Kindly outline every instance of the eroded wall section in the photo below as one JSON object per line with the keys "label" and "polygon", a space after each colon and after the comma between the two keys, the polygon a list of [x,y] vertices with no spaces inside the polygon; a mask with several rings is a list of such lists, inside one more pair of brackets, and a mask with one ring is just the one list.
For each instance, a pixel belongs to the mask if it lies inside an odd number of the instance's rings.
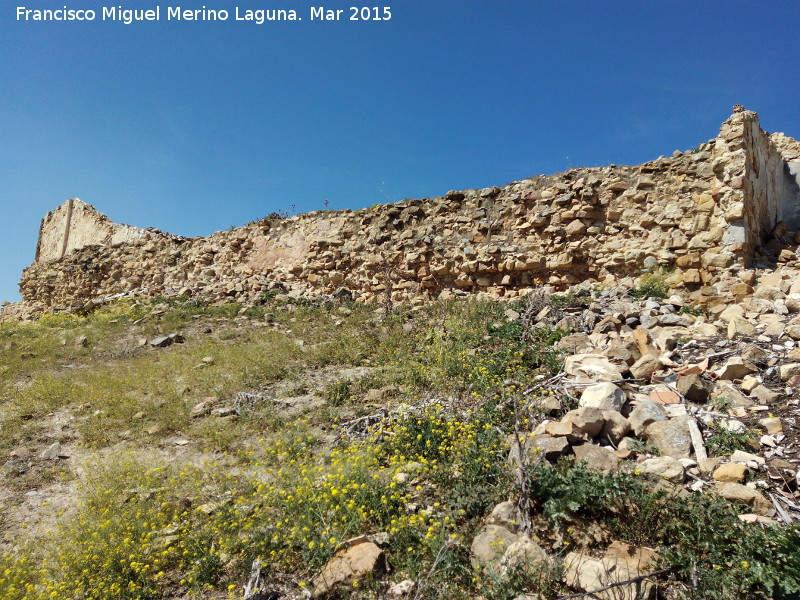
{"label": "eroded wall section", "polygon": [[535,177],[501,187],[451,192],[440,198],[409,200],[356,211],[314,212],[285,219],[266,219],[203,238],[187,239],[160,232],[117,226],[88,205],[73,200],[71,222],[67,228],[69,202],[44,218],[36,262],[24,271],[20,286],[27,313],[70,306],[124,292],[146,295],[186,295],[210,299],[233,297],[252,302],[264,291],[279,287],[297,296],[341,293],[361,302],[379,301],[389,292],[395,300],[419,302],[445,295],[475,293],[512,297],[544,283],[562,287],[587,280],[604,281],[640,273],[642,268],[663,267],[674,270],[673,286],[696,302],[709,302],[741,281],[730,275],[749,264],[764,239],[780,220],[788,221],[781,231],[791,237],[800,225],[796,180],[787,175],[800,154],[800,145],[792,139],[761,132],[755,112],[739,111],[724,123],[719,136],[694,150],[631,167],[580,168],[556,175]]}

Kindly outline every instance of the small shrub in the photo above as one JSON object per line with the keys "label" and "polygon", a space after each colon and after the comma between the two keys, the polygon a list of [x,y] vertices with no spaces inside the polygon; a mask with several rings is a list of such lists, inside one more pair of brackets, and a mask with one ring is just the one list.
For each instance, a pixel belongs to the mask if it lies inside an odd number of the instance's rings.
{"label": "small shrub", "polygon": [[694,306],[685,306],[687,305],[681,307],[679,314],[686,314],[694,316],[702,316],[705,314],[702,308]]}
{"label": "small shrub", "polygon": [[262,292],[259,297],[259,302],[263,304],[268,304],[278,296],[281,292],[278,290],[268,290]]}
{"label": "small shrub", "polygon": [[348,403],[352,399],[351,383],[349,379],[345,379],[331,384],[325,389],[324,397],[329,404],[333,406],[341,406]]}
{"label": "small shrub", "polygon": [[721,412],[726,413],[733,407],[733,402],[730,398],[722,396],[718,396],[711,399],[709,403],[714,409]]}
{"label": "small shrub", "polygon": [[635,452],[649,454],[655,456],[659,456],[660,454],[659,450],[654,446],[642,440],[638,439],[634,439],[629,441],[627,445],[627,449]]}
{"label": "small shrub", "polygon": [[660,269],[659,270],[647,273],[641,276],[637,286],[629,290],[629,294],[635,298],[643,299],[652,297],[657,298],[665,298],[669,291],[669,285],[666,278],[668,276],[664,270]]}
{"label": "small shrub", "polygon": [[740,521],[736,507],[713,495],[697,494],[683,498],[665,491],[652,491],[651,482],[639,476],[622,474],[601,474],[589,470],[584,464],[563,460],[555,467],[542,465],[534,469],[530,481],[532,501],[550,523],[569,535],[573,528],[564,526],[575,522],[578,533],[582,522],[597,522],[607,532],[608,538],[653,547],[662,554],[657,567],[672,567],[673,579],[668,597],[688,600],[697,598],[750,599],[791,598],[800,591],[800,529],[798,525],[779,527],[754,527]]}
{"label": "small shrub", "polygon": [[748,430],[741,432],[735,432],[724,429],[717,429],[705,442],[711,455],[714,456],[722,456],[731,454],[737,450],[748,451],[758,450],[756,434],[752,431]]}

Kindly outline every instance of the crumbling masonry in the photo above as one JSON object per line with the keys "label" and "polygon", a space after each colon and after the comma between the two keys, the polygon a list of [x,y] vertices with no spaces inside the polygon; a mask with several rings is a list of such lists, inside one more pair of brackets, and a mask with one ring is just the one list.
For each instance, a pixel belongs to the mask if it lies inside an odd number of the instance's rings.
{"label": "crumbling masonry", "polygon": [[211,300],[233,297],[245,302],[256,300],[264,291],[278,287],[298,297],[343,294],[361,302],[379,302],[389,287],[393,300],[419,302],[445,295],[475,293],[513,297],[544,283],[562,288],[585,280],[606,281],[639,273],[643,267],[671,269],[674,289],[703,306],[732,293],[741,281],[731,276],[780,244],[792,244],[800,223],[800,143],[781,134],[769,135],[760,128],[757,114],[737,108],[716,137],[694,150],[631,167],[580,168],[481,190],[453,191],[438,199],[416,199],[354,211],[313,212],[288,218],[269,218],[202,238],[188,239],[154,230],[118,225],[79,199],[69,200],[43,218],[34,263],[24,270],[20,284],[23,302],[4,305],[3,317],[27,317],[124,293],[152,296],[184,295]]}

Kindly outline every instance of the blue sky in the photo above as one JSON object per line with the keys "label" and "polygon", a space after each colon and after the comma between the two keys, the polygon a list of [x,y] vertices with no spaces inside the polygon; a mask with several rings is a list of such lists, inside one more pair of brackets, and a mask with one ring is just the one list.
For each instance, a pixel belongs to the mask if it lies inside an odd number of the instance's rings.
{"label": "blue sky", "polygon": [[[119,222],[190,236],[205,235],[279,211],[356,208],[408,197],[439,196],[451,189],[480,188],[578,166],[640,163],[711,139],[736,102],[759,113],[763,128],[800,137],[800,35],[800,2],[701,2],[477,0],[394,0],[376,4],[393,9],[390,22],[309,22],[309,6],[347,9],[353,2],[318,3],[301,0],[94,0],[0,0],[0,300],[16,300],[19,272],[33,260],[40,218],[69,197],[80,197]],[[73,8],[178,6],[210,9],[295,8],[304,21],[294,23],[190,22],[123,23],[107,22],[36,23],[16,21],[16,7],[53,8]]]}

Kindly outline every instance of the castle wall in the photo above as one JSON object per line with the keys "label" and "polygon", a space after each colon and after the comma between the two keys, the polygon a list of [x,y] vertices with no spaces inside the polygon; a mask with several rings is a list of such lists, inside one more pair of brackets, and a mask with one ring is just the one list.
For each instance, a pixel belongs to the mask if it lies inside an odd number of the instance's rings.
{"label": "castle wall", "polygon": [[144,230],[126,225],[116,224],[89,205],[76,198],[68,200],[56,209],[45,216],[41,224],[35,260],[39,262],[43,262],[59,260],[69,253],[92,245],[117,245],[134,243],[143,237]]}
{"label": "castle wall", "polygon": [[25,270],[19,287],[30,313],[80,304],[88,300],[128,292],[144,295],[187,295],[208,299],[231,297],[253,302],[264,291],[278,286],[299,297],[345,292],[359,302],[377,302],[390,293],[394,301],[420,302],[440,296],[468,293],[513,297],[544,283],[562,287],[585,281],[606,281],[640,273],[643,268],[665,267],[674,270],[673,285],[698,304],[719,294],[731,282],[725,275],[747,265],[767,234],[781,218],[800,225],[796,180],[790,178],[792,159],[800,159],[800,145],[789,138],[772,138],[759,129],[756,113],[738,112],[723,124],[719,136],[693,151],[631,167],[580,168],[556,175],[536,177],[494,188],[450,192],[441,198],[411,200],[354,211],[322,211],[281,219],[266,219],[203,238],[187,239],[159,232],[116,225],[90,206],[76,200],[61,206],[43,220],[36,262]]}

